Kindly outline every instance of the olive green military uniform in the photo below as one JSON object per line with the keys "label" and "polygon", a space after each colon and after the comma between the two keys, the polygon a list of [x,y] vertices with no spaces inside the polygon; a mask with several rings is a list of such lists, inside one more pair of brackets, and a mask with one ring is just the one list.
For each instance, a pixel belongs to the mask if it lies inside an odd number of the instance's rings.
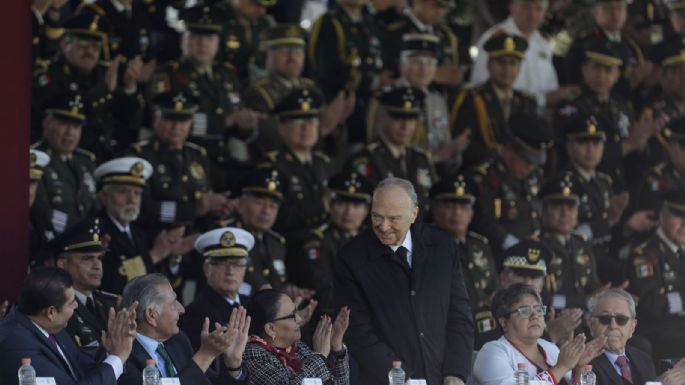
{"label": "olive green military uniform", "polygon": [[107,330],[107,321],[110,308],[117,309],[117,302],[120,300],[118,295],[98,290],[92,292],[93,307],[91,309],[86,303],[82,303],[77,297],[78,306],[75,310],[67,325],[66,330],[72,337],[79,348],[86,352],[94,355],[101,345],[101,341],[102,332]]}
{"label": "olive green military uniform", "polygon": [[78,148],[68,157],[63,157],[56,154],[43,142],[38,142],[31,147],[43,151],[52,157],[50,163],[45,167],[42,179],[42,188],[38,189],[36,199],[31,209],[38,217],[50,219],[53,229],[58,233],[87,216],[93,210],[97,207],[96,192],[96,184],[93,174],[95,167],[95,155],[88,151]]}
{"label": "olive green military uniform", "polygon": [[645,181],[642,185],[640,190],[636,196],[635,200],[641,209],[657,210],[661,202],[661,194],[667,191],[675,189],[681,190],[685,189],[685,174],[675,168],[675,167],[669,160],[650,169],[646,176]]}
{"label": "olive green military uniform", "polygon": [[545,288],[552,296],[552,306],[557,309],[576,308],[585,309],[587,298],[602,285],[597,274],[596,262],[593,253],[592,245],[579,236],[572,233],[568,239],[564,239],[558,235],[545,231],[539,239],[552,251],[552,258],[548,266]]}
{"label": "olive green military uniform", "polygon": [[[595,172],[594,176],[583,175],[574,167],[568,167],[567,169],[571,176],[574,183],[580,186],[584,190],[584,195],[581,200],[578,212],[578,221],[580,228],[580,232],[587,235],[591,238],[595,253],[599,259],[607,255],[609,243],[611,239],[611,228],[607,222],[610,199],[613,189],[613,181],[610,176],[602,172]],[[590,229],[584,228],[582,227],[586,226]]]}

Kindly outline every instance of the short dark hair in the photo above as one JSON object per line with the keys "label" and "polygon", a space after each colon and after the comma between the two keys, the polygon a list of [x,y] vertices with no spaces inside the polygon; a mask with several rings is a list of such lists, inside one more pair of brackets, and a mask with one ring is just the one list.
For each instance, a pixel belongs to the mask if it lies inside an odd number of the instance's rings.
{"label": "short dark hair", "polygon": [[19,312],[30,316],[38,314],[42,310],[53,306],[60,309],[67,301],[66,290],[73,286],[73,281],[68,272],[62,269],[53,267],[40,267],[31,271],[23,283],[17,306]]}
{"label": "short dark hair", "polygon": [[249,334],[253,335],[262,336],[264,332],[264,326],[275,318],[278,312],[278,303],[282,296],[286,295],[284,292],[273,289],[264,289],[266,290],[261,290],[254,294],[247,306],[247,312],[251,319]]}
{"label": "short dark hair", "polygon": [[508,318],[511,312],[511,307],[516,303],[520,301],[524,296],[529,295],[534,296],[541,304],[542,301],[539,293],[532,286],[521,283],[516,283],[508,287],[498,290],[495,294],[492,301],[492,308],[493,314],[498,325],[501,329],[499,322],[499,318]]}

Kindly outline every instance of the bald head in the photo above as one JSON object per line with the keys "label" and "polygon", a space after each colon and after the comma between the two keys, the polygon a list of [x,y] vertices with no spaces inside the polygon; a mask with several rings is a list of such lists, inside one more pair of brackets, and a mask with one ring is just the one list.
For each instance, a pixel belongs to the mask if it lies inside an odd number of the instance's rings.
{"label": "bald head", "polygon": [[389,246],[400,245],[403,241],[411,225],[415,220],[418,213],[418,201],[416,193],[412,184],[406,180],[398,178],[387,178],[379,183],[374,192],[372,202],[371,217],[373,230],[381,243]]}

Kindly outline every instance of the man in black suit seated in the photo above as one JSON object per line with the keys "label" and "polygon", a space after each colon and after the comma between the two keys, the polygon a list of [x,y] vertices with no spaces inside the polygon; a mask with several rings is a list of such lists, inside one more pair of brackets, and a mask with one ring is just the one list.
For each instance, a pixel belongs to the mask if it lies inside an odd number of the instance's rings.
{"label": "man in black suit seated", "polygon": [[101,342],[107,355],[103,361],[97,362],[89,355],[79,350],[65,329],[78,304],[76,300],[70,275],[63,269],[51,268],[37,268],[30,273],[24,282],[17,305],[0,324],[0,377],[2,384],[14,385],[18,383],[17,371],[22,358],[29,357],[38,377],[51,377],[58,385],[114,385],[123,372],[123,363],[129,358],[135,333],[135,305],[129,309],[125,308],[116,313],[112,308],[109,312],[107,333]]}
{"label": "man in black suit seated", "polygon": [[685,360],[681,361],[673,368],[664,373],[657,379],[655,368],[651,358],[640,349],[627,345],[628,340],[632,337],[637,324],[635,303],[632,296],[624,290],[617,288],[611,288],[594,295],[588,302],[589,313],[587,324],[593,337],[606,336],[607,340],[604,353],[592,361],[593,370],[597,376],[597,385],[618,385],[643,384],[648,381],[660,381],[665,385],[675,385],[685,383]]}
{"label": "man in black suit seated", "polygon": [[[177,301],[175,293],[166,277],[157,273],[137,277],[128,282],[124,289],[123,296],[124,307],[137,302],[137,331],[131,355],[125,365],[125,372],[118,381],[118,385],[142,385],[142,373],[148,359],[154,359],[162,377],[178,377],[181,384],[210,385],[242,383],[246,377],[240,366],[242,362],[234,363],[232,352],[245,348],[249,326],[245,309],[235,310],[227,326],[216,323],[214,332],[209,332],[209,319],[205,318],[201,331],[201,342],[198,351],[194,351],[186,334],[180,331],[177,323],[179,318],[184,312],[183,306]],[[224,353],[223,360],[215,359]]]}

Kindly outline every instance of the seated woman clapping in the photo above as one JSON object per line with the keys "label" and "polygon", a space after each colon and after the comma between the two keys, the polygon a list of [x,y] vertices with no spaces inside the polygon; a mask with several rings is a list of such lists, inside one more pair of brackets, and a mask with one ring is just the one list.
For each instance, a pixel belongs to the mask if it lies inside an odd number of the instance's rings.
{"label": "seated woman clapping", "polygon": [[247,310],[251,318],[250,332],[251,336],[246,348],[243,361],[249,372],[248,383],[254,385],[301,385],[303,378],[320,378],[325,385],[349,385],[349,368],[347,352],[342,340],[349,322],[349,308],[342,308],[334,323],[329,316],[322,316],[315,330],[311,349],[300,340],[299,318],[296,307],[292,300],[285,293],[272,289],[266,289],[256,293],[249,302]]}
{"label": "seated woman clapping", "polygon": [[545,329],[546,306],[543,305],[539,294],[533,287],[523,284],[516,284],[496,292],[492,302],[492,308],[499,327],[503,330],[504,335],[497,340],[486,343],[476,357],[473,374],[475,382],[480,385],[514,385],[514,374],[520,363],[524,364],[531,380],[538,380],[550,385],[556,385],[561,382],[572,383],[572,377],[578,378],[582,366],[589,363],[592,359],[602,353],[606,337],[598,338],[586,344],[584,334],[572,336],[559,348],[551,342],[541,338]]}

